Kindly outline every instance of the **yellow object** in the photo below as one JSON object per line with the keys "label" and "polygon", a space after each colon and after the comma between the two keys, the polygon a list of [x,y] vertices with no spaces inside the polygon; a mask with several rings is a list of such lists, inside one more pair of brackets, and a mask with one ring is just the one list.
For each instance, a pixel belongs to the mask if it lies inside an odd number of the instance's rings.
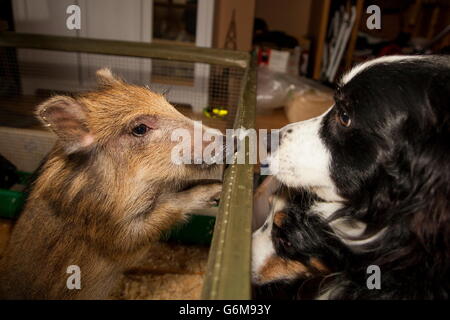
{"label": "yellow object", "polygon": [[218,118],[225,117],[230,112],[224,107],[214,107],[212,108],[208,108],[204,109],[204,115],[210,118]]}

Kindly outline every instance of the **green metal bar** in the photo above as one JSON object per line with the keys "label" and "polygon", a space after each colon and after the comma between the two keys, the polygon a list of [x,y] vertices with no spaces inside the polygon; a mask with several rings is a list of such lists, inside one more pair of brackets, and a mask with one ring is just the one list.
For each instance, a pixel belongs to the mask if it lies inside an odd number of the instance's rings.
{"label": "green metal bar", "polygon": [[[253,164],[232,164],[226,171],[224,177],[224,186],[221,199],[208,261],[207,270],[202,295],[202,299],[251,299],[251,286],[250,282],[251,270],[251,226],[253,207]],[[241,89],[241,96],[234,127],[250,129],[255,127],[256,87],[256,59],[253,54],[244,77],[244,85]],[[249,146],[246,143],[247,151]]]}
{"label": "green metal bar", "polygon": [[0,47],[8,47],[38,49],[101,54],[151,58],[201,63],[214,64],[231,67],[246,68],[247,66],[249,54],[245,52],[189,46],[167,44],[155,43],[148,43],[84,38],[31,34],[8,32],[0,32]]}

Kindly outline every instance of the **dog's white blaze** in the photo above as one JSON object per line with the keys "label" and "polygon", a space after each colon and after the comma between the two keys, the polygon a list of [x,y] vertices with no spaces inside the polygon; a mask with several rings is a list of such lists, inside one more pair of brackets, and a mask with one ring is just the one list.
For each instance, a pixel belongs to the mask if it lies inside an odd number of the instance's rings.
{"label": "dog's white blaze", "polygon": [[[286,201],[280,197],[274,196],[271,210],[266,220],[262,226],[252,234],[252,274],[253,282],[258,283],[259,281],[259,273],[264,265],[265,265],[268,259],[276,254],[271,235],[273,223],[273,219],[274,213],[283,210],[286,204]],[[264,228],[265,224],[268,227]]]}
{"label": "dog's white blaze", "polygon": [[280,145],[274,154],[269,157],[269,162],[270,171],[274,173],[278,180],[290,187],[312,187],[318,195],[328,201],[336,201],[343,200],[337,195],[335,186],[330,175],[330,166],[331,156],[320,136],[320,130],[323,118],[333,107],[320,116],[309,120],[290,124],[281,129],[282,136]]}
{"label": "dog's white blaze", "polygon": [[349,82],[352,78],[364,70],[372,66],[377,64],[394,62],[411,60],[412,59],[421,59],[425,56],[415,56],[409,55],[401,56],[397,55],[394,55],[390,56],[385,56],[362,63],[356,66],[343,76],[340,82],[341,85],[344,85]]}
{"label": "dog's white blaze", "polygon": [[[252,277],[254,282],[258,282],[259,275],[258,277],[259,272],[264,265],[271,256],[275,255],[275,250],[272,242],[271,233],[272,227],[268,226],[264,232],[261,228],[254,232],[252,239]],[[272,224],[272,220],[265,222]]]}

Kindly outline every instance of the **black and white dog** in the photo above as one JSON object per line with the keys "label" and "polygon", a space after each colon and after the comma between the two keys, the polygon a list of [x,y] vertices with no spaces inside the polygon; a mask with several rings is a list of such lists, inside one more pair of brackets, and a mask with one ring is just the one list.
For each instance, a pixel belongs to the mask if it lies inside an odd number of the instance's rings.
{"label": "black and white dog", "polygon": [[[297,285],[293,292],[298,298],[300,290],[309,279],[320,278],[319,289],[312,298],[319,299],[448,299],[450,295],[450,58],[442,56],[389,56],[370,61],[355,67],[343,77],[335,94],[335,103],[325,114],[307,121],[290,124],[282,129],[279,148],[271,155],[269,165],[288,197],[275,197],[272,202],[272,210],[264,225],[253,234],[253,282],[259,286],[275,283]],[[379,274],[377,278],[367,280],[376,270]]]}

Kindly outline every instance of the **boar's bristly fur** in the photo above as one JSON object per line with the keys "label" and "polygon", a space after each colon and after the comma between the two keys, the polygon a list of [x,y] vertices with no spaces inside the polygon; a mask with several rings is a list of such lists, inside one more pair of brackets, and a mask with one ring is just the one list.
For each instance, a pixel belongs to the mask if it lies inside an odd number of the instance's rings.
{"label": "boar's bristly fur", "polygon": [[[55,96],[39,105],[36,113],[39,119],[58,136],[57,143],[40,170],[25,207],[15,227],[8,246],[0,262],[0,297],[14,299],[106,299],[123,271],[145,255],[149,242],[158,239],[161,233],[185,218],[185,214],[193,210],[211,207],[221,192],[221,184],[198,185],[185,190],[184,186],[188,180],[214,177],[222,169],[220,165],[178,165],[171,161],[171,150],[175,142],[171,142],[171,131],[181,127],[192,133],[195,124],[176,110],[164,97],[145,88],[129,84],[116,77],[106,68],[97,72],[100,86],[98,90],[73,96]],[[78,266],[81,273],[81,289],[69,289],[67,283],[69,276],[68,267],[72,265]],[[133,129],[140,126],[138,135]],[[201,130],[212,130],[204,126]]]}

